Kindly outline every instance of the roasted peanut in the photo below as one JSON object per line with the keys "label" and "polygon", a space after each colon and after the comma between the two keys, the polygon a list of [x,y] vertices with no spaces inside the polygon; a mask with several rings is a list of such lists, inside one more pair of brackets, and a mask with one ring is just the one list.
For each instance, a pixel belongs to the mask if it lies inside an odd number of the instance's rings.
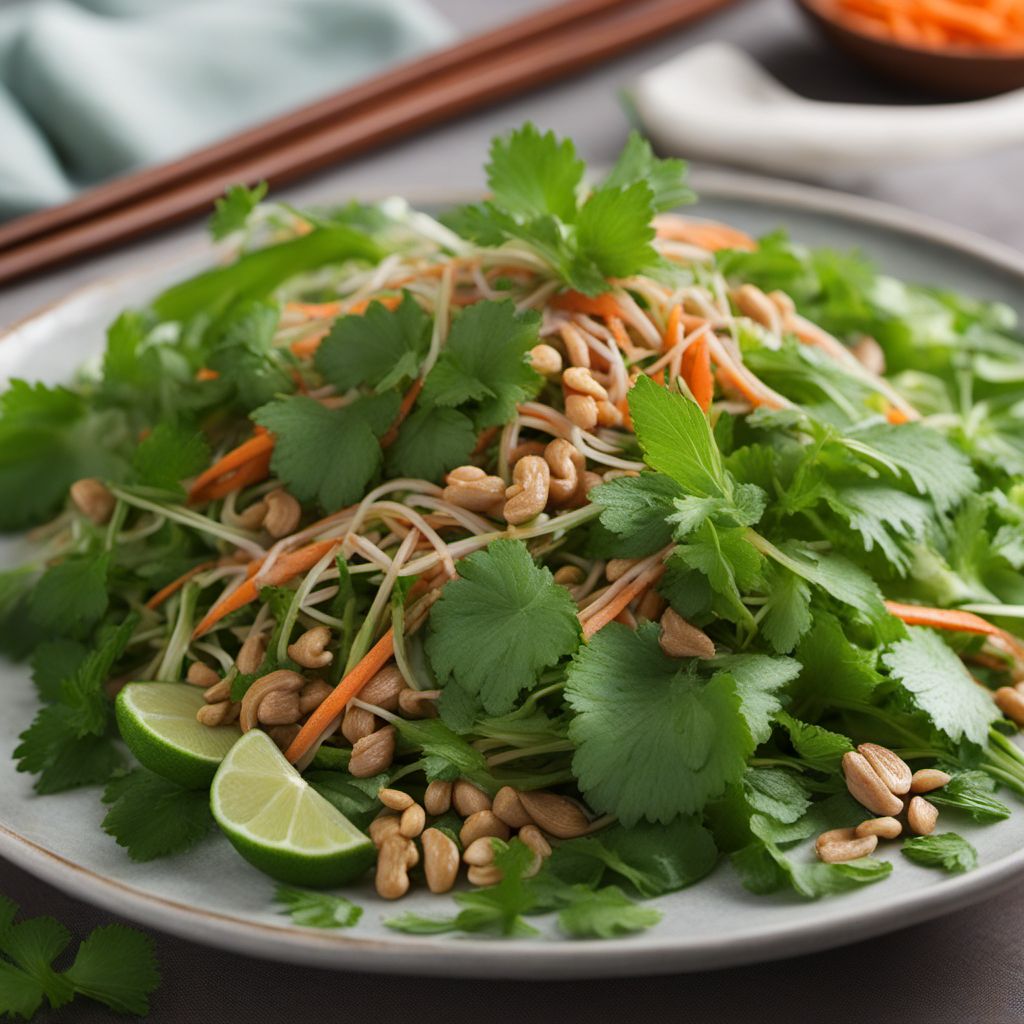
{"label": "roasted peanut", "polygon": [[325,625],[318,625],[306,631],[295,641],[287,646],[287,654],[291,659],[304,668],[310,669],[327,667],[333,660],[333,653],[325,649],[331,641],[331,630]]}
{"label": "roasted peanut", "polygon": [[259,704],[257,711],[257,717],[260,724],[270,726],[290,725],[296,723],[300,716],[300,707],[298,693],[274,691],[267,694]]}
{"label": "roasted peanut", "polygon": [[[241,712],[239,721],[243,732],[247,732],[256,726],[260,720],[259,711],[264,701],[272,694],[281,694],[294,696],[295,717],[290,722],[296,721],[298,717],[298,702],[297,693],[305,684],[305,679],[296,672],[282,669],[270,673],[258,679],[250,686],[242,700]],[[275,715],[283,713],[283,705],[275,701],[268,713]],[[287,720],[264,723],[281,725],[290,724]]]}
{"label": "roasted peanut", "polygon": [[553,347],[544,342],[533,347],[530,352],[530,363],[534,371],[544,376],[554,376],[562,371],[562,359],[560,353]]}
{"label": "roasted peanut", "polygon": [[1001,687],[994,692],[994,700],[996,705],[1002,713],[1019,727],[1024,727],[1024,694],[1012,687]]}
{"label": "roasted peanut", "polygon": [[354,745],[359,741],[373,734],[377,730],[378,720],[374,714],[361,707],[350,706],[346,708],[340,728],[341,733],[348,742]]}
{"label": "roasted peanut", "polygon": [[399,832],[403,836],[410,839],[420,835],[424,828],[426,821],[426,817],[424,809],[421,805],[413,803],[403,811],[401,815]]}
{"label": "roasted peanut", "polygon": [[364,702],[391,712],[397,711],[399,707],[399,695],[406,686],[405,680],[396,665],[392,662],[376,673],[363,688],[360,692],[359,697]]}
{"label": "roasted peanut", "polygon": [[865,758],[890,791],[898,795],[906,794],[910,789],[912,773],[908,765],[892,751],[885,747],[871,743],[858,744],[857,749]]}
{"label": "roasted peanut", "polygon": [[561,839],[570,839],[585,835],[590,829],[590,821],[578,804],[566,797],[540,790],[519,792],[519,797],[525,811],[544,832]]}
{"label": "roasted peanut", "polygon": [[589,368],[591,363],[589,346],[577,328],[571,324],[563,324],[560,328],[560,334],[570,363],[574,366]]}
{"label": "roasted peanut", "polygon": [[280,750],[286,751],[298,734],[301,728],[296,724],[287,725],[271,726],[266,728],[266,733]]}
{"label": "roasted peanut", "polygon": [[867,819],[855,827],[855,835],[859,838],[870,835],[886,839],[895,839],[902,833],[902,825],[896,818],[889,816]]}
{"label": "roasted peanut", "polygon": [[470,866],[467,872],[467,878],[470,883],[476,886],[485,887],[496,885],[502,880],[503,874],[500,868],[492,864],[485,866]]}
{"label": "roasted peanut", "polygon": [[553,575],[554,582],[567,587],[571,587],[582,583],[585,578],[583,570],[574,565],[565,565],[556,570]]}
{"label": "roasted peanut", "polygon": [[369,825],[367,832],[373,842],[379,849],[387,837],[391,835],[399,835],[400,825],[400,816],[388,810],[378,815]]}
{"label": "roasted peanut", "polygon": [[404,688],[399,695],[398,702],[400,711],[404,717],[414,719],[433,718],[438,716],[437,700],[440,696],[441,690],[418,691],[410,688]]}
{"label": "roasted peanut", "polygon": [[512,829],[519,829],[533,822],[523,806],[518,792],[513,787],[503,786],[495,795],[492,806],[492,810],[497,817]]}
{"label": "roasted peanut", "polygon": [[390,767],[394,756],[396,741],[396,729],[389,725],[354,742],[348,770],[352,776],[362,778],[376,775]]}
{"label": "roasted peanut", "polygon": [[848,789],[853,798],[878,816],[895,816],[903,811],[903,802],[890,790],[865,757],[860,753],[849,751],[842,757],[842,767]]}
{"label": "roasted peanut", "polygon": [[609,400],[598,399],[596,403],[597,419],[597,425],[605,427],[618,427],[623,425],[624,421],[624,417],[622,411],[614,404]]}
{"label": "roasted peanut", "polygon": [[924,794],[943,787],[951,780],[951,776],[945,772],[935,768],[919,770],[913,774],[910,787],[910,792],[916,794]]}
{"label": "roasted peanut", "polygon": [[203,696],[207,704],[214,704],[231,698],[232,683],[227,679],[221,679],[204,691]]}
{"label": "roasted peanut", "polygon": [[570,392],[589,396],[597,400],[605,400],[609,397],[606,388],[594,379],[591,371],[586,367],[573,366],[564,370],[562,376],[562,383]]}
{"label": "roasted peanut", "polygon": [[237,526],[247,531],[256,531],[262,528],[268,511],[266,502],[262,499],[252,503],[241,512],[236,515]]}
{"label": "roasted peanut", "polygon": [[567,396],[565,400],[565,414],[574,425],[585,431],[591,431],[598,424],[598,408],[596,400],[592,396],[573,393]]}
{"label": "roasted peanut", "polygon": [[296,530],[301,520],[301,507],[298,501],[284,489],[279,488],[266,495],[264,499],[267,509],[263,524],[264,529],[273,537],[277,539],[287,536]]}
{"label": "roasted peanut", "polygon": [[886,360],[885,353],[880,344],[872,336],[864,335],[853,345],[850,351],[858,361],[870,372],[878,376],[884,375],[886,368]]}
{"label": "roasted peanut", "polygon": [[408,863],[410,840],[396,834],[388,836],[383,840],[377,860],[375,883],[376,891],[382,898],[391,900],[403,897],[409,888]]}
{"label": "roasted peanut", "polygon": [[558,438],[548,444],[544,451],[544,457],[550,469],[548,500],[551,505],[557,507],[582,497],[579,492],[586,459],[573,444],[562,438]]}
{"label": "roasted peanut", "polygon": [[520,829],[517,836],[535,855],[529,867],[523,874],[524,879],[535,876],[539,872],[544,860],[552,854],[552,849],[537,825],[529,824]]}
{"label": "roasted peanut", "polygon": [[300,712],[303,716],[309,714],[321,705],[333,691],[333,686],[321,680],[312,680],[305,685],[299,694]]}
{"label": "roasted peanut", "polygon": [[214,704],[209,704],[202,707],[197,711],[196,716],[197,721],[204,726],[215,727],[227,724],[231,720],[232,710],[232,703],[227,700]]}
{"label": "roasted peanut", "polygon": [[481,810],[489,810],[492,805],[491,799],[482,789],[463,779],[458,779],[453,785],[451,802],[456,813],[465,818]]}
{"label": "roasted peanut", "polygon": [[550,478],[550,468],[543,458],[536,456],[526,456],[517,463],[513,471],[513,484],[506,489],[506,501],[501,514],[510,525],[519,525],[533,519],[542,512],[547,504]]}
{"label": "roasted peanut", "polygon": [[116,498],[100,480],[95,478],[85,478],[75,481],[70,488],[70,496],[73,503],[79,511],[97,525],[103,525],[109,522],[116,504]]}
{"label": "roasted peanut", "polygon": [[451,806],[452,792],[452,783],[440,780],[436,780],[429,783],[424,794],[424,806],[427,813],[433,816],[438,816],[446,813]]}
{"label": "roasted peanut", "polygon": [[462,857],[463,862],[472,866],[485,866],[494,863],[495,851],[490,836],[481,836],[474,840],[464,849]]}
{"label": "roasted peanut", "polygon": [[878,842],[878,835],[857,836],[854,829],[843,828],[828,831],[820,835],[816,841],[815,847],[818,858],[826,863],[841,863],[869,855],[876,849]]}
{"label": "roasted peanut", "polygon": [[254,633],[249,635],[243,643],[236,658],[235,664],[241,674],[248,675],[257,672],[263,661],[266,651],[266,637],[261,633]]}
{"label": "roasted peanut", "polygon": [[614,582],[621,578],[623,575],[637,564],[639,560],[634,558],[615,558],[608,560],[605,566],[605,575],[609,582]]}
{"label": "roasted peanut", "polygon": [[433,893],[438,894],[447,892],[454,886],[458,873],[460,861],[458,846],[452,839],[439,829],[429,827],[422,835],[424,872],[429,890]]}
{"label": "roasted peanut", "polygon": [[664,611],[660,619],[661,630],[659,640],[659,644],[664,653],[672,657],[695,657],[703,659],[714,657],[715,651],[714,643],[703,631],[689,623],[675,612],[672,608],[668,607]]}
{"label": "roasted peanut", "polygon": [[186,675],[186,680],[189,684],[207,689],[214,686],[220,681],[220,677],[215,670],[203,662],[196,661],[189,665]]}
{"label": "roasted peanut", "polygon": [[907,822],[910,829],[917,835],[927,835],[934,831],[938,817],[938,809],[932,804],[920,796],[913,796],[907,807]]}
{"label": "roasted peanut", "polygon": [[415,802],[411,796],[404,792],[399,790],[388,788],[382,788],[377,795],[378,799],[384,806],[397,812],[403,812],[408,808],[413,806]]}
{"label": "roasted peanut", "polygon": [[442,496],[445,501],[470,511],[494,514],[502,507],[505,499],[506,484],[501,477],[488,475],[483,470],[471,465],[466,465],[450,471],[445,478],[446,484]]}
{"label": "roasted peanut", "polygon": [[506,840],[510,837],[510,828],[494,814],[492,810],[487,809],[478,811],[470,815],[464,822],[459,834],[460,842],[465,849],[480,837],[495,837]]}

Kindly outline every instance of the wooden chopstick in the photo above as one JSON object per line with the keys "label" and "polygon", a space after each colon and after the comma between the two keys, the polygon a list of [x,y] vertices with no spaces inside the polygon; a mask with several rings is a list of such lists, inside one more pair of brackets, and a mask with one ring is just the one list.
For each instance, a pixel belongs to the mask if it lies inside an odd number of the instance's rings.
{"label": "wooden chopstick", "polygon": [[247,154],[257,155],[299,135],[334,123],[398,93],[428,83],[433,76],[485,60],[500,60],[503,52],[528,42],[584,22],[611,9],[628,5],[632,0],[569,0],[397,67],[361,83],[192,152],[179,159],[123,176],[90,189],[69,202],[25,215],[0,226],[0,251],[91,217],[97,216],[217,167],[236,163]]}
{"label": "wooden chopstick", "polygon": [[501,58],[472,60],[454,65],[406,89],[396,89],[377,102],[368,103],[338,122],[317,123],[311,130],[286,135],[276,145],[253,152],[244,149],[235,160],[223,161],[92,219],[85,219],[0,253],[0,284],[163,227],[205,209],[231,184],[266,179],[278,185],[428,126],[566,76],[629,49],[720,8],[731,0],[634,0],[626,6],[609,3],[582,24],[564,23],[559,30],[526,37],[522,42],[503,48]]}

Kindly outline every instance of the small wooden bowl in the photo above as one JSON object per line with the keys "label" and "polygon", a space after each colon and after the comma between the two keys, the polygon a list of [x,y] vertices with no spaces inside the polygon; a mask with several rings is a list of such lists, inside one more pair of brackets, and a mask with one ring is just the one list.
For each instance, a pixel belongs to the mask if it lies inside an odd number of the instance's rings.
{"label": "small wooden bowl", "polygon": [[1005,52],[960,48],[941,49],[909,46],[851,28],[836,18],[820,0],[795,0],[796,4],[813,25],[845,52],[887,77],[920,87],[934,93],[957,99],[967,99],[993,95],[1024,87],[1024,51]]}

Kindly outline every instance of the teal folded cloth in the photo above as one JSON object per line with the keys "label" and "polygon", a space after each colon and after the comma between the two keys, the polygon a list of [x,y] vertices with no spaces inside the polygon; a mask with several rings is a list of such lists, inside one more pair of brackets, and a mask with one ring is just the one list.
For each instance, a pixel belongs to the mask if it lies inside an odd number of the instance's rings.
{"label": "teal folded cloth", "polygon": [[138,167],[172,158],[327,94],[396,63],[443,44],[452,36],[447,24],[422,0],[28,0],[0,7],[0,220],[68,199],[81,188]]}

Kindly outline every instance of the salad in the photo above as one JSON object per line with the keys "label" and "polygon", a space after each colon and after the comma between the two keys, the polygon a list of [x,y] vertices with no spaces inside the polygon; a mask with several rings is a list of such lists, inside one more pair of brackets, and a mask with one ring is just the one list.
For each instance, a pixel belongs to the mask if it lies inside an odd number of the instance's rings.
{"label": "salad", "polygon": [[265,188],[231,188],[210,222],[226,258],[112,324],[104,355],[63,388],[14,380],[0,399],[0,528],[32,531],[32,560],[0,575],[0,643],[9,657],[29,659],[41,706],[14,754],[40,794],[102,785],[106,830],[136,861],[180,854],[219,828],[240,854],[280,883],[278,902],[302,924],[337,928],[358,920],[358,885],[395,901],[411,889],[456,894],[431,917],[399,913],[386,922],[401,931],[531,933],[530,915],[552,911],[568,936],[606,937],[644,930],[661,916],[642,900],[694,884],[721,864],[755,894],[788,890],[809,899],[885,881],[895,854],[954,872],[978,859],[956,822],[1000,822],[1024,788],[1024,756],[1010,739],[1024,720],[1024,358],[1011,309],[881,275],[859,255],[808,250],[780,232],[755,240],[735,228],[672,212],[693,200],[681,160],[659,160],[635,134],[606,178],[592,182],[571,143],[527,125],[491,144],[488,199],[434,219],[400,201],[303,210],[265,200]]}

